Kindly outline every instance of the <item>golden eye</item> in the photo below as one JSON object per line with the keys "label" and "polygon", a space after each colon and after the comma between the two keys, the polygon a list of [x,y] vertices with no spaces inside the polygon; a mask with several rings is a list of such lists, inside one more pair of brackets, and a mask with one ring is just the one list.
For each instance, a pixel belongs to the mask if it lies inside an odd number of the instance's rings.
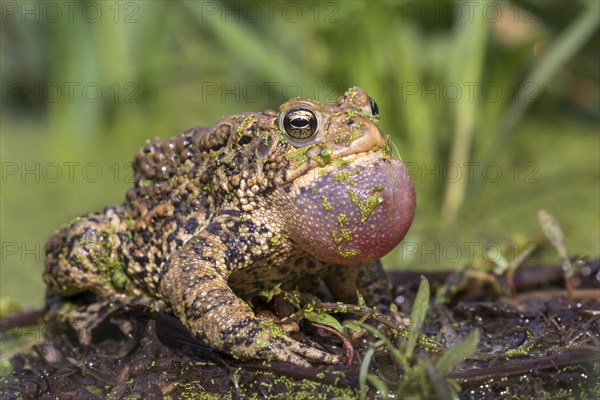
{"label": "golden eye", "polygon": [[298,139],[307,139],[313,136],[318,131],[318,120],[316,115],[310,110],[303,108],[296,108],[298,109],[293,109],[284,114],[281,123],[281,127],[291,138]]}

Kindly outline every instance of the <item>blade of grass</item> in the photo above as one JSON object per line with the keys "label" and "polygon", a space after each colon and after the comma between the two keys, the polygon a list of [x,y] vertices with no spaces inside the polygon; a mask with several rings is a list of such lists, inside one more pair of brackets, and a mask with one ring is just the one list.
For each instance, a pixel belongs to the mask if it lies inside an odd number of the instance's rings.
{"label": "blade of grass", "polygon": [[441,375],[438,369],[427,360],[425,362],[427,373],[430,383],[434,390],[437,398],[443,399],[447,399],[458,400],[459,398],[457,394],[449,384],[445,377]]}
{"label": "blade of grass", "polygon": [[222,23],[221,18],[205,18],[202,2],[182,2],[197,18],[199,24],[208,24],[212,26],[220,41],[224,44],[231,54],[236,54],[238,58],[246,60],[246,62],[254,64],[255,68],[264,71],[264,76],[269,76],[271,80],[279,82],[293,81],[303,85],[310,84],[309,77],[294,61],[290,54],[282,49],[274,49],[274,42],[266,41],[264,37],[260,37],[258,31],[251,26],[247,27],[243,24],[235,23]]}
{"label": "blade of grass", "polygon": [[413,157],[418,157],[420,161],[429,165],[433,163],[435,152],[433,136],[432,108],[438,104],[422,101],[423,78],[422,72],[416,62],[422,49],[421,45],[420,34],[414,24],[409,21],[401,21],[398,17],[395,28],[392,32],[396,32],[395,51],[397,55],[395,59],[396,65],[396,79],[399,86],[395,90],[401,94],[401,103],[402,115],[407,131],[408,142],[412,147],[410,152]]}
{"label": "blade of grass", "polygon": [[555,217],[544,210],[538,210],[538,222],[544,234],[548,239],[556,250],[561,260],[561,264],[563,272],[565,284],[569,298],[571,298],[573,289],[572,277],[575,275],[575,269],[572,263],[570,262],[565,244],[565,236],[561,227],[558,221]]}
{"label": "blade of grass", "polygon": [[426,278],[421,277],[421,281],[416,295],[411,314],[411,324],[407,344],[406,354],[409,359],[412,355],[418,338],[429,307],[430,289],[429,284]]}
{"label": "blade of grass", "polygon": [[359,395],[360,399],[366,399],[368,388],[367,384],[369,365],[370,367],[371,360],[374,354],[379,347],[384,344],[384,341],[380,340],[368,348],[360,367],[359,374],[359,385],[360,391]]}
{"label": "blade of grass", "polygon": [[480,333],[478,329],[475,329],[472,336],[471,335],[455,345],[448,349],[436,363],[436,367],[441,375],[446,375],[449,373],[466,358],[473,354],[477,348],[480,338]]}
{"label": "blade of grass", "polygon": [[[456,104],[455,124],[452,148],[449,160],[451,165],[456,165],[460,169],[468,163],[473,136],[476,115],[478,114],[478,97],[467,94],[467,83],[480,82],[482,78],[489,26],[482,13],[476,13],[473,20],[462,18],[456,32],[456,42],[453,53],[454,58],[449,69],[449,82],[456,84],[461,88],[462,94]],[[449,180],[446,185],[442,207],[442,217],[446,225],[452,225],[463,202],[468,181],[467,177],[463,175],[463,179]]]}
{"label": "blade of grass", "polygon": [[377,389],[378,393],[378,397],[383,399],[388,398],[388,394],[389,392],[387,387],[383,380],[377,376],[373,374],[369,374],[367,377],[368,381]]}
{"label": "blade of grass", "polygon": [[[53,51],[58,52],[61,62],[52,68],[51,77],[52,82],[72,82],[79,91],[91,97],[99,98],[93,86],[89,93],[84,90],[85,85],[97,86],[101,79],[97,61],[98,57],[94,50],[95,45],[93,34],[83,22],[75,22],[71,24],[59,24],[53,27],[52,33],[56,39],[53,43]],[[49,114],[49,130],[56,139],[51,142],[56,145],[58,149],[53,149],[53,154],[59,154],[67,159],[81,149],[76,149],[77,145],[83,145],[101,131],[103,126],[101,101],[57,101],[50,103]],[[74,145],[64,146],[67,142]]]}
{"label": "blade of grass", "polygon": [[382,341],[390,353],[396,363],[401,366],[404,370],[408,370],[408,360],[383,332],[367,324],[356,321],[349,321],[343,325],[350,329],[357,330],[364,329],[377,338]]}

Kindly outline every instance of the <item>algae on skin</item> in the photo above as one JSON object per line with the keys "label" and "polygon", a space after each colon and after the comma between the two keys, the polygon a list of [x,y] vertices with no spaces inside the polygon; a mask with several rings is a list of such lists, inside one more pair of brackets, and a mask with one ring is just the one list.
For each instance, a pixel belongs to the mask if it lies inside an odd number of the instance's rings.
{"label": "algae on skin", "polygon": [[350,196],[352,201],[357,207],[361,215],[361,222],[365,223],[368,218],[379,205],[383,203],[384,199],[378,192],[368,197],[366,201],[361,201],[357,194],[350,190],[348,192]]}

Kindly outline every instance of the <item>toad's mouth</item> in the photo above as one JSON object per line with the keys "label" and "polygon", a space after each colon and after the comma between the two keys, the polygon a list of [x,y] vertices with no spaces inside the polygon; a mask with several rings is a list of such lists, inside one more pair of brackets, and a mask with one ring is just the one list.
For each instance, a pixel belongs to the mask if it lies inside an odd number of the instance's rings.
{"label": "toad's mouth", "polygon": [[362,264],[381,258],[397,245],[404,237],[412,222],[416,205],[416,198],[413,182],[404,165],[401,161],[387,157],[380,151],[371,151],[352,154],[336,159],[322,168],[312,168],[291,183],[291,200],[293,210],[288,221],[288,230],[292,239],[296,241],[301,248],[318,259],[339,264],[350,265]]}

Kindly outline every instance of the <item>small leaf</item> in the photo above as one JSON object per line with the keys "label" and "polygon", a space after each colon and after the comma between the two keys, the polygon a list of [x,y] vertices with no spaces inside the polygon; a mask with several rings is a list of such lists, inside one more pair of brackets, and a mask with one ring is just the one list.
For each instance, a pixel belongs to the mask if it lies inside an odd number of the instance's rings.
{"label": "small leaf", "polygon": [[304,311],[304,317],[310,321],[322,324],[330,327],[334,329],[339,332],[343,332],[343,328],[339,321],[335,318],[328,314],[313,312],[315,311]]}
{"label": "small leaf", "polygon": [[83,366],[83,363],[76,359],[71,357],[66,357],[67,361],[71,364],[80,368],[84,367]]}
{"label": "small leaf", "polygon": [[472,337],[470,336],[448,349],[436,363],[436,367],[439,371],[441,375],[446,375],[451,371],[466,358],[473,354],[477,348],[480,338],[480,333],[477,328],[473,333]]}
{"label": "small leaf", "polygon": [[458,400],[459,398],[457,394],[450,385],[448,381],[439,373],[441,372],[426,360],[425,364],[429,382],[433,387],[435,391],[436,398],[443,399],[447,399]]}
{"label": "small leaf", "polygon": [[362,306],[366,306],[366,303],[363,296],[362,296],[358,290],[356,290],[357,300],[357,305]]}
{"label": "small leaf", "polygon": [[496,264],[496,265],[493,270],[494,274],[498,275],[502,275],[503,273],[509,269],[510,265],[508,261],[506,259],[502,254],[495,256],[492,252],[491,248],[492,247],[488,248],[486,252],[486,256]]}
{"label": "small leaf", "polygon": [[[538,222],[544,234],[556,249],[560,258],[561,258],[562,266],[566,282],[574,275],[575,271],[568,257],[565,242],[564,234],[558,220],[552,215],[543,210],[538,210]],[[566,286],[569,286],[568,282]]]}
{"label": "small leaf", "polygon": [[87,385],[89,386],[85,386],[86,390],[91,394],[98,395],[103,393],[103,391],[99,388],[97,386],[91,385]]}
{"label": "small leaf", "polygon": [[564,243],[564,234],[556,218],[552,215],[548,213],[544,210],[538,210],[538,221],[541,228],[544,234],[556,249],[560,257],[563,258],[567,257],[566,249]]}
{"label": "small leaf", "polygon": [[421,277],[421,281],[418,290],[413,306],[410,318],[411,322],[407,346],[407,357],[411,357],[417,342],[421,328],[429,307],[430,289],[429,283],[425,277]]}
{"label": "small leaf", "polygon": [[271,302],[274,296],[281,294],[280,284],[277,284],[276,286],[270,289],[265,289],[259,292],[259,296],[261,296],[265,298],[267,302]]}
{"label": "small leaf", "polygon": [[377,389],[378,393],[378,398],[388,398],[388,389],[382,379],[381,379],[377,376],[373,374],[369,374],[367,377],[368,381]]}

